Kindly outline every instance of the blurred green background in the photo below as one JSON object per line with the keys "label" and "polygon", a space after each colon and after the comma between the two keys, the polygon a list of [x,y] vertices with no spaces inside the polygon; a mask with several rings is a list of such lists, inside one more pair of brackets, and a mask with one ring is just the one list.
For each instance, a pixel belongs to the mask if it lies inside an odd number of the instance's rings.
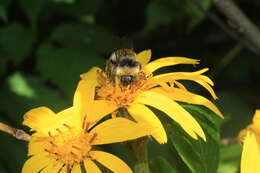
{"label": "blurred green background", "polygon": [[[196,69],[210,67],[208,74],[216,84],[214,88],[219,98],[216,103],[226,117],[220,131],[222,138],[233,137],[250,122],[256,108],[260,108],[260,85],[259,81],[260,75],[260,59],[258,55],[247,49],[242,47],[239,42],[235,41],[203,13],[199,9],[195,0],[104,0],[0,0],[0,121],[17,128],[24,128],[21,124],[25,112],[32,108],[40,106],[47,106],[56,111],[71,105],[73,94],[81,73],[88,71],[93,66],[104,67],[107,59],[112,51],[118,48],[115,42],[116,38],[126,38],[132,41],[136,52],[146,49],[152,49],[153,59],[169,56],[182,56],[200,59],[201,63]],[[0,173],[14,173],[19,171],[26,158],[27,147],[25,142],[19,141],[0,131]],[[237,173],[241,148],[235,145],[229,148],[222,148],[220,152],[221,157],[219,173]],[[258,25],[260,20],[259,16],[260,4],[258,0],[237,0],[236,2],[249,17]],[[200,4],[206,11],[218,16],[226,22],[224,18],[212,4],[212,0],[202,0]],[[174,159],[166,163],[165,158],[159,157],[152,161],[168,166],[180,163]],[[196,68],[187,69],[183,66],[177,66],[176,70],[194,70]],[[198,90],[195,92],[204,94],[204,90]],[[174,172],[173,167],[166,170]]]}

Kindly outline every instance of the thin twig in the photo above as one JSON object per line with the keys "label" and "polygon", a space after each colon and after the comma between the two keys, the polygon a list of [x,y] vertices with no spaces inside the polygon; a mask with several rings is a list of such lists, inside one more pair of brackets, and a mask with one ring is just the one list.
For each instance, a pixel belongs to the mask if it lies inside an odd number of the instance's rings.
{"label": "thin twig", "polygon": [[[229,36],[240,43],[245,47],[258,54],[260,54],[260,49],[257,48],[254,44],[244,37],[241,36],[241,32],[238,32],[234,31],[233,27],[230,28],[230,25],[227,24],[228,23],[230,24],[230,22],[225,22],[221,20],[218,16],[210,11],[204,9],[204,8],[201,4],[201,0],[191,0],[203,14],[218,26]],[[225,1],[227,0],[223,0]]]}
{"label": "thin twig", "polygon": [[222,58],[220,58],[220,60],[216,67],[212,70],[211,74],[212,78],[214,78],[222,71],[236,58],[243,48],[241,45],[242,44],[238,44],[236,45]]}
{"label": "thin twig", "polygon": [[2,131],[11,135],[15,137],[16,139],[20,140],[29,141],[31,137],[29,134],[24,131],[23,130],[14,128],[9,126],[5,124],[0,122],[0,131]]}
{"label": "thin twig", "polygon": [[229,26],[233,31],[240,35],[240,37],[250,42],[252,47],[250,48],[252,49],[258,54],[260,54],[260,31],[258,28],[243,12],[233,1],[234,0],[213,0],[213,3],[222,14],[227,18]]}

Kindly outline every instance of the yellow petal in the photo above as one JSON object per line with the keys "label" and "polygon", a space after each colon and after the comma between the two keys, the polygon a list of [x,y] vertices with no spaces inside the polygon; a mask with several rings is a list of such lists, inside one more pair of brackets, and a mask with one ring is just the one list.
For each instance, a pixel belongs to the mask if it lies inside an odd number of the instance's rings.
{"label": "yellow petal", "polygon": [[157,82],[159,83],[164,81],[165,82],[177,80],[190,80],[196,82],[202,86],[207,90],[208,90],[210,94],[211,94],[214,99],[217,99],[217,97],[214,91],[210,85],[214,86],[212,85],[214,84],[211,79],[206,76],[200,74],[208,70],[207,68],[200,70],[196,72],[176,72],[163,74],[155,76],[154,77],[153,82],[159,81]]}
{"label": "yellow petal", "polygon": [[102,144],[106,144],[118,142],[121,142],[134,139],[145,136],[150,134],[146,128],[143,128],[143,124],[139,123],[136,123],[125,118],[113,118],[115,119],[110,119],[96,126],[90,133],[95,134],[97,135],[96,139],[93,141],[93,145]]}
{"label": "yellow petal", "polygon": [[91,151],[90,154],[92,157],[92,158],[96,160],[103,165],[112,171],[112,172],[117,173],[132,173],[132,170],[128,167],[126,163],[119,158],[109,153],[104,152],[100,151]]}
{"label": "yellow petal", "polygon": [[259,173],[260,171],[260,144],[258,143],[256,135],[250,131],[249,130],[244,141],[243,149],[242,153],[241,162],[241,173]]}
{"label": "yellow petal", "polygon": [[260,121],[260,110],[256,110],[253,118],[253,123],[259,123]]}
{"label": "yellow petal", "polygon": [[248,127],[254,131],[258,134],[260,134],[260,110],[256,110],[256,111],[253,118],[253,123],[248,126]]}
{"label": "yellow petal", "polygon": [[89,122],[92,124],[100,120],[105,116],[111,113],[117,109],[118,107],[115,103],[115,102],[103,100],[95,100],[90,106],[88,112],[88,114],[86,114],[87,120]]}
{"label": "yellow petal", "polygon": [[58,173],[61,168],[63,165],[62,163],[58,162],[54,163],[50,163],[47,167],[43,169],[44,170],[39,173]]}
{"label": "yellow petal", "polygon": [[35,173],[39,171],[45,167],[52,162],[51,161],[47,156],[48,156],[48,153],[44,152],[46,153],[42,153],[31,157],[24,163],[22,170],[22,173]]}
{"label": "yellow petal", "polygon": [[101,71],[102,70],[96,67],[92,67],[90,71],[81,75],[82,80],[79,82],[76,90],[74,96],[74,102],[73,100],[74,105],[77,104],[81,104],[90,100],[94,100],[95,94],[95,89],[98,84],[98,75],[97,71]]}
{"label": "yellow petal", "polygon": [[164,57],[166,58],[161,58],[154,61],[153,61],[145,66],[145,69],[152,73],[153,72],[158,69],[162,67],[171,66],[179,64],[196,64],[200,63],[198,61],[200,60],[193,59],[182,57]]}
{"label": "yellow petal", "polygon": [[66,124],[79,130],[82,126],[82,122],[77,109],[75,107],[71,107],[60,112],[56,115],[49,109],[45,107],[40,107],[31,110],[25,114],[23,124],[28,126],[32,128],[32,129],[36,131],[35,136],[48,136],[48,132],[50,132],[53,134],[59,133],[55,130],[58,128],[61,130],[67,128],[62,124]]}
{"label": "yellow petal", "polygon": [[238,141],[241,146],[242,146],[245,140],[246,134],[247,136],[248,129],[242,129],[239,133],[238,137]]}
{"label": "yellow petal", "polygon": [[178,81],[174,81],[174,83],[177,84],[175,85],[181,89],[186,90],[187,90],[185,86],[179,82]]}
{"label": "yellow petal", "polygon": [[189,135],[195,139],[197,139],[197,135],[201,137],[202,139],[206,140],[205,134],[204,133],[202,129],[196,120],[192,117],[190,113],[188,112],[177,103],[170,98],[158,93],[151,91],[146,91],[139,95],[138,97],[135,101],[135,103],[139,103],[148,105],[154,107],[159,110],[160,110],[165,113],[171,118],[179,124]]}
{"label": "yellow petal", "polygon": [[168,90],[166,91],[162,88],[156,88],[151,90],[165,95],[176,101],[184,102],[186,103],[193,104],[202,105],[206,107],[222,118],[224,118],[224,117],[217,107],[210,101],[204,97],[190,92],[182,89],[176,88],[170,88],[172,89],[171,91],[173,92],[167,92]]}
{"label": "yellow petal", "polygon": [[64,167],[62,167],[61,171],[58,173],[68,173],[67,168],[65,165]]}
{"label": "yellow petal", "polygon": [[151,55],[151,50],[149,49],[150,50],[145,50],[137,54],[136,59],[139,63],[140,62],[143,67],[150,61]]}
{"label": "yellow petal", "polygon": [[[89,71],[80,75],[80,78],[83,80],[94,80],[97,81],[95,80],[97,76],[96,72],[98,71],[102,71],[100,68],[96,67],[92,67]],[[94,81],[89,81],[92,82]]]}
{"label": "yellow petal", "polygon": [[45,140],[44,139],[40,139],[36,137],[33,136],[30,141],[28,145],[28,153],[29,157],[31,155],[37,155],[37,154],[45,152],[44,150],[46,147],[47,149],[50,144],[51,143],[49,143]]}
{"label": "yellow petal", "polygon": [[36,131],[40,133],[44,133],[46,126],[50,126],[48,125],[54,122],[52,121],[55,120],[55,113],[48,108],[46,107],[38,107],[40,108],[36,108],[32,109],[26,113],[25,112],[24,118],[23,125],[29,126],[31,129]]}
{"label": "yellow petal", "polygon": [[84,161],[84,165],[87,173],[103,173],[101,171],[93,161],[89,159],[85,159]]}
{"label": "yellow petal", "polygon": [[80,164],[75,164],[72,169],[71,173],[81,173],[81,169]]}
{"label": "yellow petal", "polygon": [[76,90],[74,96],[73,105],[77,107],[79,107],[81,113],[80,113],[83,120],[86,114],[88,114],[88,110],[92,109],[91,108],[92,102],[94,101],[95,93],[95,89],[98,84],[98,75],[97,71],[102,70],[96,67],[92,67],[88,72],[81,75],[82,80],[79,82]]}
{"label": "yellow petal", "polygon": [[150,109],[145,106],[141,104],[132,104],[128,109],[129,114],[138,122],[143,122],[148,123],[146,124],[150,126],[147,128],[151,129],[151,135],[156,139],[158,143],[162,144],[167,142],[167,136],[163,126],[160,121],[157,117]]}

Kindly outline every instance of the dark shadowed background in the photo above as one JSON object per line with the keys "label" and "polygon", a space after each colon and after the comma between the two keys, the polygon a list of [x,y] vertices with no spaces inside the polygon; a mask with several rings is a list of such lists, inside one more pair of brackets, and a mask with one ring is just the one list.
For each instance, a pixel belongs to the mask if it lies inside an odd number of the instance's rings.
{"label": "dark shadowed background", "polygon": [[[226,17],[211,0],[128,0],[124,1],[114,0],[0,0],[0,113],[0,121],[17,128],[22,128],[23,114],[30,109],[40,106],[48,106],[56,112],[72,104],[73,94],[81,73],[87,72],[93,66],[98,66],[104,68],[106,60],[112,51],[119,47],[117,41],[119,37],[131,41],[136,52],[147,49],[152,49],[152,59],[170,56],[182,56],[200,59],[200,64],[195,67],[184,65],[163,69],[177,71],[192,71],[207,67],[211,68],[207,75],[211,77],[215,84],[214,88],[219,98],[216,103],[226,117],[221,128],[221,138],[235,137],[240,129],[244,128],[250,121],[256,108],[260,108],[260,58],[258,53],[243,43],[243,31],[237,32],[237,28]],[[26,142],[19,141],[6,134],[0,132],[0,173],[14,173],[19,172],[26,158],[27,147]],[[236,0],[235,2],[241,9],[256,25],[260,25],[260,2],[256,0]],[[232,173],[236,172],[240,154],[236,145],[224,161],[224,165],[230,160],[230,165],[220,166],[218,173]],[[195,92],[203,94],[209,98],[209,94],[196,85]],[[224,29],[219,26],[223,26],[236,35],[235,37]],[[165,162],[161,157],[153,162]],[[225,148],[220,151],[226,153]],[[214,18],[218,19],[219,23]]]}

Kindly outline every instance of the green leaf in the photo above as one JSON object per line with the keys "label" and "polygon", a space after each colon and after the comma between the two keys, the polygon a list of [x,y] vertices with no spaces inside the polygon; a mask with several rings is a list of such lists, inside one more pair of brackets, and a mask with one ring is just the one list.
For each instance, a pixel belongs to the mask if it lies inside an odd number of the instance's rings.
{"label": "green leaf", "polygon": [[0,76],[5,72],[6,68],[6,64],[7,60],[2,57],[0,57]]}
{"label": "green leaf", "polygon": [[172,166],[164,157],[158,156],[157,158],[153,159],[150,163],[150,168],[152,173],[177,173],[177,170],[174,168]]}
{"label": "green leaf", "polygon": [[166,7],[160,4],[160,2],[156,1],[152,1],[147,8],[146,14],[147,16],[147,22],[145,28],[145,30],[149,32],[150,31],[154,30],[157,27],[161,25],[163,25],[169,23],[172,19],[173,18],[172,11],[167,9]]}
{"label": "green leaf", "polygon": [[68,98],[72,98],[75,88],[76,90],[77,83],[80,79],[80,74],[87,72],[91,67],[95,66],[99,66],[106,63],[90,48],[86,47],[74,47],[60,48],[56,48],[50,45],[43,45],[38,51],[38,56],[39,60],[37,66],[37,68],[41,73],[45,79],[50,80],[54,84],[64,91],[64,93]]}
{"label": "green leaf", "polygon": [[10,76],[10,79],[9,77],[8,81],[10,88],[10,90],[18,95],[23,96],[28,98],[32,98],[35,97],[36,94],[35,91],[28,83],[24,77],[25,76],[23,76],[19,73],[15,73],[14,75]]}
{"label": "green leaf", "polygon": [[96,25],[77,23],[67,23],[62,25],[61,25],[54,30],[51,36],[51,40],[57,42],[58,42],[63,45],[71,47],[80,47],[78,46],[90,48],[93,51],[91,52],[95,51],[99,53],[104,53],[112,50],[112,43],[114,35],[102,27]]}
{"label": "green leaf", "polygon": [[218,131],[219,121],[220,121],[215,114],[207,112],[202,108],[198,106],[188,105],[183,105],[183,107],[191,113],[197,120],[203,128],[207,138],[207,141],[205,142],[201,140],[195,140],[186,134],[180,126],[174,122],[168,125],[168,132],[171,141],[173,145],[182,159],[190,169],[192,173],[216,173],[219,160],[219,135]]}
{"label": "green leaf", "polygon": [[232,137],[237,136],[240,130],[245,128],[246,126],[252,122],[252,117],[254,113],[255,110],[249,105],[247,100],[246,99],[251,92],[250,90],[244,89],[237,89],[231,88],[233,89],[225,90],[223,91],[218,93],[219,100],[222,102],[218,104],[218,107],[225,112],[226,115],[228,115],[225,122],[222,126],[221,129],[223,138],[224,137]]}
{"label": "green leaf", "polygon": [[7,16],[7,12],[9,5],[11,1],[9,0],[0,0],[0,18],[5,22],[7,22],[8,21]]}
{"label": "green leaf", "polygon": [[94,14],[99,8],[101,5],[103,1],[104,0],[97,0],[93,1],[87,0],[53,0],[55,1],[58,3],[59,3],[56,9],[58,11],[59,11],[64,14],[75,17],[79,18],[83,16]]}
{"label": "green leaf", "polygon": [[35,26],[38,18],[40,14],[41,11],[45,5],[47,1],[45,0],[19,0],[20,5],[23,10],[29,19],[32,25]]}
{"label": "green leaf", "polygon": [[[200,1],[194,0],[194,2],[193,2],[189,0],[185,0],[187,5],[186,5],[184,10],[187,15],[188,15],[190,20],[188,26],[188,31],[190,31],[195,27],[202,22],[205,17],[205,15],[199,8],[201,7],[206,11],[210,8],[211,4],[211,0],[206,0]],[[198,2],[195,2],[196,1]]]}
{"label": "green leaf", "polygon": [[[1,90],[0,111],[2,116],[6,121],[11,122],[15,125],[20,126],[23,119],[23,114],[29,110],[36,107],[41,106],[46,106],[55,111],[56,112],[61,110],[72,104],[72,102],[65,99],[58,90],[51,89],[46,85],[42,79],[24,75],[20,73],[15,73],[7,79],[6,83],[0,88]],[[20,85],[22,86],[15,86]]]}
{"label": "green leaf", "polygon": [[239,167],[241,156],[241,146],[237,144],[233,144],[235,145],[226,146],[228,147],[221,148],[220,153],[220,162],[218,170],[218,173],[237,173],[239,171]]}
{"label": "green leaf", "polygon": [[23,27],[22,25],[18,24],[13,24],[11,25],[10,25],[0,29],[0,47],[2,51],[1,53],[0,51],[0,56],[13,60],[16,64],[20,63],[30,52],[32,48],[33,44],[35,40],[35,36],[32,31],[29,30]]}
{"label": "green leaf", "polygon": [[[205,14],[201,12],[196,3],[192,1],[188,0],[153,0],[148,6],[146,12],[147,18],[147,22],[144,30],[149,32],[153,30],[162,25],[166,25],[174,22],[175,26],[175,29],[183,31],[184,26],[187,30],[185,31],[190,31],[196,26],[205,18]],[[206,10],[208,10],[209,9],[211,4],[211,0],[205,0],[197,2]]]}
{"label": "green leaf", "polygon": [[75,0],[53,0],[54,2],[61,3],[65,3],[70,4],[75,3]]}

